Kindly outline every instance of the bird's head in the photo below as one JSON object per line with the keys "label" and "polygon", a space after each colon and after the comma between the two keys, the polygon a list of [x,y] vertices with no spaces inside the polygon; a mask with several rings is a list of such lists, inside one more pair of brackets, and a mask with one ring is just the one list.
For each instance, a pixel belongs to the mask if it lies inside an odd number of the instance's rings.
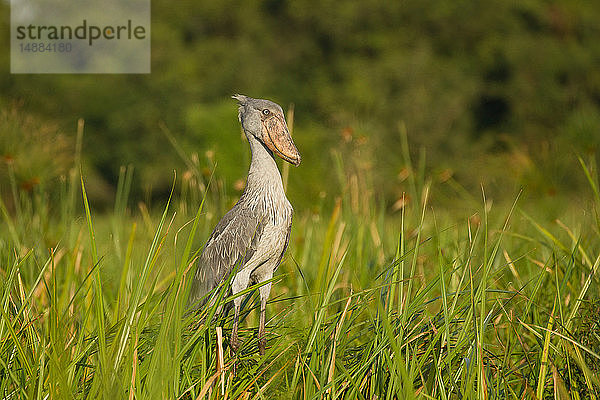
{"label": "bird's head", "polygon": [[243,95],[238,94],[231,97],[239,101],[239,112],[238,116],[243,128],[247,135],[252,135],[274,153],[284,160],[296,166],[301,163],[301,157],[293,141],[288,129],[284,116],[282,108],[277,104],[268,100],[251,98]]}

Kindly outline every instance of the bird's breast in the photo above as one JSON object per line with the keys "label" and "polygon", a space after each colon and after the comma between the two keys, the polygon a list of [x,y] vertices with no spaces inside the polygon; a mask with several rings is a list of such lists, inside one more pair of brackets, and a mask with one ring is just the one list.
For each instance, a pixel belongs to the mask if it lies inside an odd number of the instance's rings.
{"label": "bird's breast", "polygon": [[260,215],[263,225],[260,236],[256,245],[256,250],[250,260],[245,264],[244,268],[248,268],[252,271],[259,267],[266,270],[274,270],[287,244],[287,237],[291,226],[293,211],[292,207],[288,200],[284,196],[279,198],[267,197],[263,198],[261,202],[256,205],[256,212]]}

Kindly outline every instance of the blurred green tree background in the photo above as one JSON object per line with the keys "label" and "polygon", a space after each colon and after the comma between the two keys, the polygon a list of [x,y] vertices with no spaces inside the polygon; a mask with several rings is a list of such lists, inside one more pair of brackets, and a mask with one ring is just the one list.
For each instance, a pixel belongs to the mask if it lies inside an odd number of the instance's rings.
{"label": "blurred green tree background", "polygon": [[[83,147],[84,165],[96,206],[112,202],[120,167],[131,164],[135,166],[133,199],[162,199],[169,190],[174,169],[181,170],[187,167],[164,132],[168,131],[187,156],[208,176],[213,168],[225,183],[223,190],[235,197],[248,168],[249,153],[240,133],[232,93],[269,98],[287,108],[294,104],[294,138],[302,154],[304,164],[290,172],[290,195],[296,205],[308,207],[332,190],[331,182],[340,182],[336,161],[342,160],[345,169],[369,180],[379,200],[391,211],[407,185],[407,160],[401,155],[405,131],[414,164],[423,166],[431,178],[477,194],[480,183],[495,198],[512,197],[519,187],[525,187],[528,196],[545,200],[559,193],[575,197],[584,180],[575,156],[596,157],[600,136],[600,2],[527,0],[519,2],[500,0],[485,2],[461,1],[326,1],[300,0],[171,2],[158,0],[152,2],[152,73],[147,75],[11,75],[8,50],[0,52],[0,107],[4,110],[0,124],[0,181],[6,191],[8,179],[16,179],[24,191],[38,184],[53,187],[72,158],[64,148],[74,149],[77,119],[85,119]],[[1,2],[2,48],[9,49],[9,3]]]}

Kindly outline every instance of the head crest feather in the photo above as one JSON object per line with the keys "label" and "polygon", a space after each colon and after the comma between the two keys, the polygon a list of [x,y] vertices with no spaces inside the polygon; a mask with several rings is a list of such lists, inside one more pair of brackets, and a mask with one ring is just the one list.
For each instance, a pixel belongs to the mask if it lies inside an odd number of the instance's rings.
{"label": "head crest feather", "polygon": [[232,98],[236,100],[241,104],[245,104],[247,102],[248,98],[247,96],[240,94],[236,94],[232,95]]}
{"label": "head crest feather", "polygon": [[232,98],[238,101],[239,106],[238,109],[238,119],[241,124],[242,120],[242,114],[246,105],[248,101],[248,97],[244,95],[238,94],[234,94],[236,95],[232,95]]}

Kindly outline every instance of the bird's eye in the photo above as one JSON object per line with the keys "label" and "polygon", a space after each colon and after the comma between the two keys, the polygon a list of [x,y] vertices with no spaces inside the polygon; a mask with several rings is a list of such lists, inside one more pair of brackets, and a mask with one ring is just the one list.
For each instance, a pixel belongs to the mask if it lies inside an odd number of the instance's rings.
{"label": "bird's eye", "polygon": [[268,109],[263,109],[262,111],[263,115],[268,116],[270,114],[270,110]]}

